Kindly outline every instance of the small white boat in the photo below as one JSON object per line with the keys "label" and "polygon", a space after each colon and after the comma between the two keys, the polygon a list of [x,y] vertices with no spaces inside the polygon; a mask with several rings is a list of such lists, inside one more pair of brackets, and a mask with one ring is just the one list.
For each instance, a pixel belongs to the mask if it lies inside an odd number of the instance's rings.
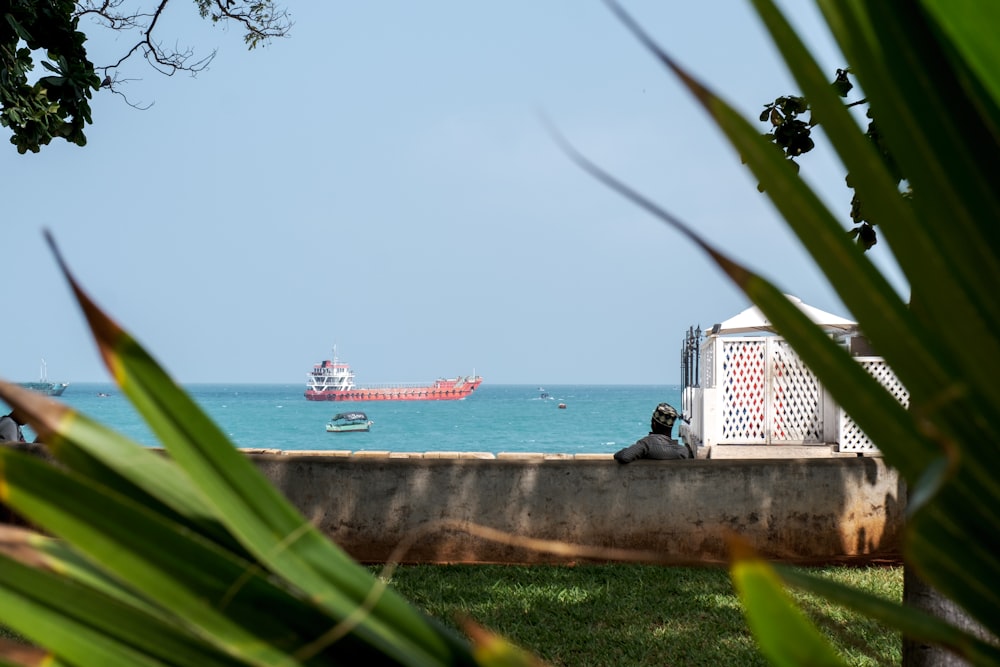
{"label": "small white boat", "polygon": [[326,431],[335,433],[346,432],[365,432],[369,431],[374,422],[370,420],[364,412],[354,411],[355,412],[340,413],[335,415],[326,426]]}

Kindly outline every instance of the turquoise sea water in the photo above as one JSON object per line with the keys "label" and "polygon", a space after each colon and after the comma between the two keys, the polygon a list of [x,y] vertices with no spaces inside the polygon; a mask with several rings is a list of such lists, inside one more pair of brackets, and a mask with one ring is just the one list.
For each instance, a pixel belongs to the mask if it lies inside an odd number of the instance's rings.
{"label": "turquoise sea water", "polygon": [[[307,401],[303,396],[304,384],[201,384],[185,388],[238,447],[295,450],[385,450],[403,452],[448,451],[574,453],[611,453],[647,434],[652,409],[663,400],[680,409],[680,386],[616,386],[562,385],[544,387],[552,399],[541,399],[538,385],[485,385],[462,401],[328,403]],[[59,400],[143,444],[158,444],[118,387],[108,384],[72,384]],[[326,433],[324,424],[336,413],[357,409],[365,411],[374,423],[370,433]]]}

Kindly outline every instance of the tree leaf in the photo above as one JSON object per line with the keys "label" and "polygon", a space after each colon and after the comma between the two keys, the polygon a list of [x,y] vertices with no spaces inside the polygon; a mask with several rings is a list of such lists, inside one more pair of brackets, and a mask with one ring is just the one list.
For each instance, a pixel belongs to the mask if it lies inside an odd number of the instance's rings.
{"label": "tree leaf", "polygon": [[181,632],[177,624],[166,622],[150,613],[149,608],[136,608],[67,579],[0,556],[0,603],[5,624],[37,643],[45,646],[72,663],[83,665],[151,665],[174,664],[201,665],[208,667],[232,667],[245,664],[209,646],[194,634]]}
{"label": "tree leaf", "polygon": [[[1000,119],[996,70],[1000,69],[1000,48],[973,22],[984,20],[977,3],[928,0],[932,11],[924,12],[919,2],[820,1],[827,21],[864,88],[886,145],[910,181],[910,197],[901,197],[895,178],[773,2],[756,0],[754,4],[846,167],[869,218],[883,228],[897,260],[914,290],[909,304],[900,299],[778,151],[728,105],[693,78],[652,42],[620,8],[612,8],[657,58],[681,80],[716,121],[860,324],[861,328],[910,393],[909,411],[891,407],[884,391],[858,376],[847,354],[839,355],[791,309],[778,290],[716,251],[687,226],[589,164],[585,169],[693,239],[752,298],[845,410],[903,474],[916,499],[907,526],[906,556],[923,578],[957,602],[994,635],[1000,634],[1000,596],[985,583],[1000,580],[1000,483],[992,472],[1000,463],[1000,386],[996,381],[1000,351],[1000,304],[994,294],[1000,279],[1000,193],[991,181],[1000,170]],[[971,46],[950,41],[974,32]],[[963,61],[962,53],[978,62]]]}
{"label": "tree leaf", "polygon": [[898,629],[907,635],[947,647],[972,664],[981,665],[1000,665],[1000,648],[952,626],[925,612],[904,606],[796,568],[780,565],[776,565],[775,572],[785,584],[821,596],[827,600],[844,606]]}
{"label": "tree leaf", "polygon": [[243,453],[239,452],[218,428],[127,332],[107,317],[75,282],[49,235],[48,240],[84,312],[109,371],[161,442],[209,512],[267,569],[300,590],[309,591],[311,598],[338,620],[302,652],[323,651],[332,643],[365,641],[398,662],[413,663],[473,664],[468,643],[414,608],[393,591],[387,589],[312,526],[275,490]]}
{"label": "tree leaf", "polygon": [[741,600],[746,618],[761,651],[771,663],[780,667],[799,667],[803,665],[818,667],[846,666],[838,656],[832,646],[794,604],[785,592],[776,573],[764,560],[759,558],[739,538],[732,538],[729,545],[732,558],[730,569],[731,577]]}

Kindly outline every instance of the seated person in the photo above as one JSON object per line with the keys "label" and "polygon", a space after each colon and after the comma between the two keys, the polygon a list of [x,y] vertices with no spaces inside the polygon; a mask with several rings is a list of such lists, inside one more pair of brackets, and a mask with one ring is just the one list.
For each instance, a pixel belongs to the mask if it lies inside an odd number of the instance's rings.
{"label": "seated person", "polygon": [[19,410],[15,409],[8,414],[0,417],[0,442],[26,442],[22,430],[22,426],[27,422]]}
{"label": "seated person", "polygon": [[655,409],[651,419],[650,433],[632,445],[622,449],[614,454],[614,459],[621,464],[626,464],[641,458],[663,460],[695,458],[694,454],[687,444],[681,444],[671,437],[672,429],[678,414],[674,408],[666,403],[660,403]]}

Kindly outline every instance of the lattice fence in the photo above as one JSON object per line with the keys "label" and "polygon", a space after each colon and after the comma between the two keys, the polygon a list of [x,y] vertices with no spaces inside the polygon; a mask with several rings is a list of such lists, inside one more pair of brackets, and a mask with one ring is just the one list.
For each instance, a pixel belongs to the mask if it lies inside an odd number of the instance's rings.
{"label": "lattice fence", "polygon": [[773,340],[769,362],[771,369],[771,382],[769,398],[770,427],[770,439],[771,443],[786,442],[823,442],[823,393],[819,381],[794,352],[785,340]]}
{"label": "lattice fence", "polygon": [[[705,352],[711,353],[713,348],[722,358],[718,368],[721,397],[719,444],[775,444],[824,442],[823,390],[818,381],[784,340],[776,337],[723,340],[719,346],[706,346]],[[706,373],[717,366],[707,354],[702,367]]]}
{"label": "lattice fence", "polygon": [[[700,349],[700,386],[687,388],[682,404],[691,422],[686,429],[693,441],[711,444],[815,444],[837,441],[840,452],[878,452],[877,448],[853,421],[829,397],[816,377],[780,336],[761,337],[721,338],[709,337]],[[854,357],[857,361],[905,406],[909,403],[909,394],[882,359],[878,357]]]}
{"label": "lattice fence", "polygon": [[[860,365],[881,383],[904,407],[909,405],[909,394],[889,367],[882,358],[857,358]],[[839,451],[871,452],[879,450],[854,421],[841,409],[839,427]]]}
{"label": "lattice fence", "polygon": [[715,345],[707,345],[702,347],[701,354],[702,356],[700,366],[701,376],[701,386],[704,388],[713,388],[716,386],[715,367]]}
{"label": "lattice fence", "polygon": [[766,340],[729,340],[723,345],[722,374],[721,382],[722,390],[722,430],[720,442],[762,443],[766,441],[765,425],[766,413]]}

